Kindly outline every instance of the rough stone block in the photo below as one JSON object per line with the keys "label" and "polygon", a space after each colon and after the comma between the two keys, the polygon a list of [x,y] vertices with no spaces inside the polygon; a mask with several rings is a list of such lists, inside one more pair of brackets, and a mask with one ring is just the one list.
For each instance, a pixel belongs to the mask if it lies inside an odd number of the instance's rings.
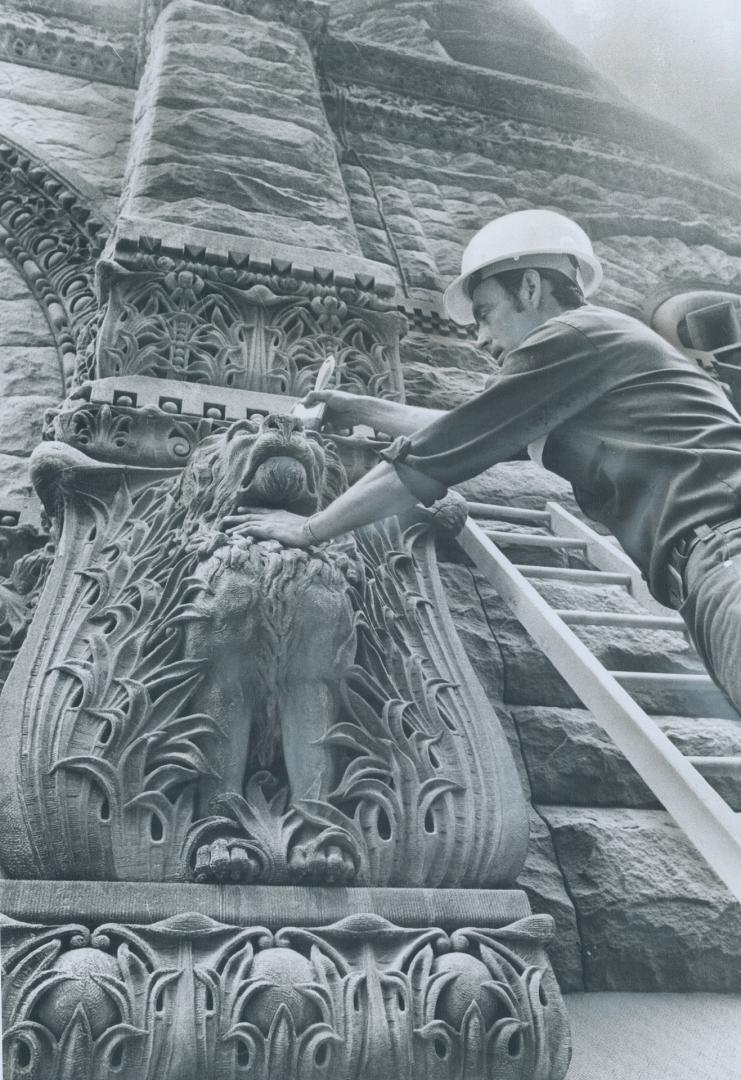
{"label": "rough stone block", "polygon": [[35,498],[30,480],[28,462],[26,458],[0,452],[0,506],[6,501],[13,504]]}
{"label": "rough stone block", "polygon": [[29,454],[40,442],[45,411],[58,403],[58,398],[38,395],[0,398],[0,453],[24,455]]}
{"label": "rough stone block", "polygon": [[[535,803],[640,808],[657,807],[656,798],[591,714],[585,710],[538,707],[517,707],[509,710],[516,725],[532,789],[532,796]],[[712,756],[741,756],[741,724],[734,720],[718,718],[655,717],[657,724],[685,755]],[[741,810],[741,797],[736,770],[729,768],[728,773],[712,781],[713,785],[735,809]]]}
{"label": "rough stone block", "polygon": [[131,115],[135,94],[134,90],[11,63],[0,62],[0,97],[5,127],[42,150],[50,164],[74,171],[100,191],[107,210],[112,216],[120,193],[131,126]]}
{"label": "rough stone block", "polygon": [[741,988],[741,907],[721,884],[670,817],[664,811],[538,807],[549,825],[568,891],[575,904],[584,948],[585,985],[589,990],[691,991],[738,992]]}
{"label": "rough stone block", "polygon": [[51,346],[52,336],[41,306],[26,289],[25,296],[13,299],[0,298],[0,346],[41,348]]}
{"label": "rough stone block", "polygon": [[578,511],[571,487],[566,481],[531,461],[503,462],[456,487],[468,500],[483,502],[489,502],[538,509],[542,509],[547,500],[558,501],[572,512]]}
{"label": "rough stone block", "polygon": [[52,346],[38,347],[0,346],[0,396],[23,396],[34,395],[62,398],[64,391],[63,381],[56,349]]}
{"label": "rough stone block", "polygon": [[452,409],[466,402],[484,389],[487,377],[484,373],[463,371],[455,367],[441,368],[411,361],[404,364],[404,380],[407,400],[409,404],[438,409]]}
{"label": "rough stone block", "polygon": [[575,908],[567,890],[548,826],[541,816],[533,809],[530,816],[530,842],[526,864],[518,879],[518,884],[527,894],[534,912],[548,914],[554,918],[556,930],[549,954],[559,984],[564,992],[584,989],[584,974],[582,966],[581,943]]}
{"label": "rough stone block", "polygon": [[168,7],[158,22],[147,72],[140,91],[129,162],[127,190],[122,213],[127,217],[142,217],[325,250],[361,253],[331,134],[320,99],[313,59],[307,42],[299,32],[286,25],[187,0],[179,0]]}

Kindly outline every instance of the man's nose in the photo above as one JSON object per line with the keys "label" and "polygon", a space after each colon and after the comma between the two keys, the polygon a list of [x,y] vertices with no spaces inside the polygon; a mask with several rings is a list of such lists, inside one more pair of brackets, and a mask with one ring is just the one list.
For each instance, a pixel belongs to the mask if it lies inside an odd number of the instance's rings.
{"label": "man's nose", "polygon": [[263,430],[273,431],[281,436],[283,440],[289,441],[294,433],[302,431],[304,426],[301,418],[290,415],[282,414],[269,414],[264,419],[262,423]]}
{"label": "man's nose", "polygon": [[477,348],[483,348],[492,343],[492,335],[490,330],[485,324],[481,324],[478,328],[477,338],[475,344]]}

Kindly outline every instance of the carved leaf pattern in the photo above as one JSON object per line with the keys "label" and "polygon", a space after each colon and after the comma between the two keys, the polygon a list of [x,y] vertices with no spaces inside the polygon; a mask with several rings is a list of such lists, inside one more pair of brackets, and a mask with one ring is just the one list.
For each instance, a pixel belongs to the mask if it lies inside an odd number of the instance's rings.
{"label": "carved leaf pattern", "polygon": [[[208,757],[211,740],[219,736],[214,718],[189,712],[188,705],[201,680],[202,660],[182,658],[183,622],[193,618],[192,601],[202,584],[188,577],[197,557],[178,530],[185,509],[174,504],[168,481],[132,495],[123,481],[111,505],[97,503],[93,542],[80,577],[87,583],[86,601],[78,611],[78,631],[66,639],[67,657],[55,666],[79,688],[63,715],[63,733],[49,771],[53,777],[77,777],[105,854],[104,870],[121,879],[171,880],[181,872],[182,845],[194,818],[194,789],[200,779],[214,774]],[[80,829],[79,812],[66,806],[64,794],[69,782],[62,779],[56,810],[71,834]],[[84,875],[96,871],[93,859],[78,868]]]}
{"label": "carved leaf pattern", "polygon": [[212,282],[191,268],[174,267],[160,277],[147,274],[115,286],[101,332],[98,367],[100,376],[137,375],[184,380],[243,389],[302,396],[313,387],[317,371],[329,353],[337,359],[337,384],[349,390],[381,396],[399,395],[398,363],[393,347],[374,330],[372,315],[354,316],[344,301],[334,296],[282,296],[261,283],[242,291]]}
{"label": "carved leaf pattern", "polygon": [[511,867],[500,857],[498,847],[507,828],[499,806],[498,781],[511,767],[497,718],[478,702],[473,710],[462,689],[475,676],[463,670],[447,645],[447,634],[456,634],[431,587],[435,569],[434,541],[423,523],[402,532],[394,521],[360,531],[357,538],[366,566],[366,589],[357,615],[358,639],[357,664],[348,672],[344,687],[345,716],[327,734],[327,741],[347,757],[344,776],[332,796],[337,821],[356,837],[363,853],[361,880],[383,885],[486,886],[517,875],[520,854],[515,850]]}
{"label": "carved leaf pattern", "polygon": [[350,1080],[386,1075],[403,1080],[562,1080],[568,1064],[568,1040],[561,999],[554,979],[543,966],[542,946],[550,934],[549,919],[536,916],[500,930],[464,929],[449,935],[438,929],[404,930],[374,915],[354,916],[332,926],[313,930],[227,927],[203,916],[181,916],[149,927],[103,926],[92,935],[84,927],[40,928],[5,920],[10,942],[4,967],[5,1064],[7,1080],[38,1080],[50,1076],[89,1080],[268,1080],[325,1080],[332,1075]]}

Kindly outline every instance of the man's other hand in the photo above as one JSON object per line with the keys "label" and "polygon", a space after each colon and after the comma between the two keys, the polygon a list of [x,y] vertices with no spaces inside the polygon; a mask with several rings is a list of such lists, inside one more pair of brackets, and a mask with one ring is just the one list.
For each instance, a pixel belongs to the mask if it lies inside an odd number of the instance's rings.
{"label": "man's other hand", "polygon": [[250,536],[258,540],[274,539],[287,547],[306,548],[316,543],[306,527],[308,518],[285,511],[262,508],[256,508],[224,518],[220,524],[221,529],[232,535]]}

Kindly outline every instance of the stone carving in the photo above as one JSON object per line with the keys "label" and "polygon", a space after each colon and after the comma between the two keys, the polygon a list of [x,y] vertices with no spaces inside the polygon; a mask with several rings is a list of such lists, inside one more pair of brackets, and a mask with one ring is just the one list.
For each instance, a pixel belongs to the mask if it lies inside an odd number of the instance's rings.
{"label": "stone carving", "polygon": [[78,347],[82,348],[97,311],[94,282],[95,261],[104,244],[104,225],[90,199],[72,187],[68,181],[20,147],[4,138],[0,144],[0,242],[5,253],[26,280],[33,294],[46,311],[65,375],[71,379],[75,368],[75,355]]}
{"label": "stone carving", "polygon": [[[447,613],[428,524],[412,522],[404,532],[394,522],[358,533],[357,548],[338,544],[303,553],[228,538],[218,530],[218,518],[250,500],[310,510],[343,482],[338,460],[316,435],[294,442],[289,420],[279,417],[262,422],[243,421],[203,441],[185,472],[103,464],[63,444],[46,443],[33,458],[37,487],[51,514],[64,515],[63,539],[33,624],[0,700],[0,774],[7,827],[0,839],[0,860],[11,877],[76,877],[162,881],[191,875],[281,882],[302,876],[376,884],[491,887],[513,881],[523,863],[528,832],[524,802],[505,737],[474,676]],[[225,638],[241,677],[233,683],[208,639],[224,635],[228,612],[233,621]],[[264,715],[248,717],[226,697],[248,690]],[[299,658],[287,656],[286,645],[303,652],[307,685],[296,686]],[[285,739],[299,715],[303,741]],[[306,792],[308,762],[322,781]],[[280,457],[261,460],[276,444]],[[317,582],[327,594],[315,603]],[[210,814],[208,796],[221,797]],[[323,700],[322,720],[312,694]],[[270,760],[281,734],[281,753]],[[243,785],[233,790],[247,764]]]}
{"label": "stone carving", "polygon": [[7,526],[0,524],[0,690],[4,682],[24,639],[53,558],[53,546],[46,531],[31,525],[17,525]]}
{"label": "stone carving", "polygon": [[6,8],[5,16],[0,23],[0,56],[3,60],[122,86],[132,87],[136,85],[135,78],[136,58],[129,35],[122,35],[115,41],[110,41],[110,34],[97,33],[91,24],[83,29],[79,22],[30,11],[15,10],[9,13]]}
{"label": "stone carving", "polygon": [[165,468],[183,466],[200,440],[224,425],[205,418],[175,416],[155,406],[129,407],[89,401],[90,383],[79,388],[57,408],[46,411],[44,435],[46,439],[63,441],[99,461],[142,465]]}
{"label": "stone carving", "polygon": [[[339,383],[347,389],[384,396],[401,397],[402,383],[398,354],[399,315],[372,309],[373,298],[352,291],[318,287],[273,275],[260,275],[231,268],[217,268],[161,257],[149,260],[149,268],[135,273],[120,273],[113,267],[104,269],[107,307],[98,338],[96,377],[135,375],[179,379],[243,389],[301,396],[312,387],[319,367],[330,352],[336,354]],[[80,371],[82,379],[93,375],[92,370]]]}
{"label": "stone carving", "polygon": [[553,929],[549,916],[534,916],[497,929],[404,929],[376,915],[351,916],[335,924],[314,929],[229,926],[193,913],[146,926],[108,923],[91,930],[82,925],[43,927],[0,918],[6,950],[3,1006],[7,1080],[155,1080],[233,1080],[319,1080],[325,1076],[356,1080],[392,1077],[396,1080],[563,1080],[570,1056],[563,1004],[542,950]]}

